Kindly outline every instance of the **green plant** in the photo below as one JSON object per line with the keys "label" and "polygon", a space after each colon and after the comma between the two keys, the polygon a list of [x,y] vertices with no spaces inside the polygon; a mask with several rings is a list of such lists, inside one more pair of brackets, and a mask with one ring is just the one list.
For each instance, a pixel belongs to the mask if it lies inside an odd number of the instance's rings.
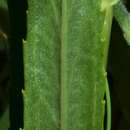
{"label": "green plant", "polygon": [[[84,0],[76,1],[69,1],[65,0],[59,1],[58,0],[52,1],[39,1],[39,4],[34,0],[29,0],[29,8],[27,12],[28,16],[28,37],[26,42],[24,42],[25,75],[25,90],[24,94],[25,102],[25,129],[46,129],[77,130],[96,130],[103,129],[105,103],[104,98],[106,92],[107,106],[107,130],[111,130],[111,116],[109,91],[106,76],[106,66],[109,41],[111,29],[111,25],[113,14],[113,6],[117,4],[115,8],[115,15],[125,33],[127,41],[129,41],[129,30],[126,28],[129,27],[129,19],[123,14],[122,16],[123,9],[119,8],[122,3],[116,0],[88,1]],[[127,24],[122,22],[122,17],[128,20]]]}
{"label": "green plant", "polygon": [[25,102],[25,129],[56,129],[67,130],[71,129],[78,130],[82,129],[83,130],[87,129],[96,130],[103,129],[105,103],[104,98],[105,93],[107,92],[107,103],[108,119],[107,130],[110,130],[110,102],[109,91],[107,86],[106,71],[106,62],[109,39],[113,14],[112,15],[113,6],[119,1],[109,1],[105,0],[101,1],[69,1],[65,0],[61,1],[56,0],[54,1],[40,1],[38,5],[35,0],[29,0],[29,8],[27,12],[28,16],[28,35],[27,42],[24,42],[25,76],[25,90],[24,94]]}
{"label": "green plant", "polygon": [[[104,130],[105,101],[107,108],[107,123],[106,129],[111,130],[111,107],[109,90],[107,82],[107,72],[106,74],[107,59],[112,20],[114,15],[121,27],[125,35],[126,41],[130,42],[129,30],[130,26],[130,17],[122,2],[118,0],[67,0],[28,0],[28,10],[26,10],[27,18],[27,41],[24,33],[22,29],[18,31],[18,21],[14,23],[14,18],[19,15],[23,15],[17,7],[18,13],[13,11],[13,7],[9,6],[9,10],[11,19],[11,26],[12,28],[11,35],[14,39],[10,42],[14,44],[11,45],[12,55],[17,58],[15,60],[12,58],[12,72],[16,72],[12,76],[12,84],[18,86],[11,89],[11,101],[16,100],[22,92],[24,99],[24,129],[27,130],[96,130]],[[20,72],[19,68],[14,67],[17,62],[19,57],[15,56],[18,54],[17,44],[21,49],[23,43],[24,73],[24,78],[25,82],[24,87],[19,86],[20,77],[17,77]],[[16,129],[22,127],[21,125],[17,125]],[[11,5],[11,1],[9,0],[8,4]],[[9,113],[13,113],[12,108]],[[15,82],[15,77],[18,80]]]}

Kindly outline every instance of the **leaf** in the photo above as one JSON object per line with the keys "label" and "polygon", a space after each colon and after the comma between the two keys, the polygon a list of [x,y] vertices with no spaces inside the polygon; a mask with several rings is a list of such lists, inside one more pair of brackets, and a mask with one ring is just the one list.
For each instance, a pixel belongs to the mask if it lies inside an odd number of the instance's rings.
{"label": "leaf", "polygon": [[7,109],[4,114],[0,119],[0,129],[3,130],[8,130],[9,126],[9,109]]}
{"label": "leaf", "polygon": [[[104,96],[106,88],[106,75],[104,61],[106,58],[106,45],[108,41],[102,43],[103,29],[104,25],[105,13],[101,11],[101,1],[91,0],[38,0],[40,1],[32,0],[28,0],[29,8],[27,12],[28,18],[28,32],[27,41],[23,43],[24,45],[25,81],[25,89],[24,93],[25,107],[25,116],[24,120],[25,126],[25,130],[103,130],[104,114]],[[109,31],[107,35],[109,35]],[[106,37],[106,31],[105,34]]]}
{"label": "leaf", "polygon": [[121,1],[115,6],[114,11],[114,13],[115,17],[118,22],[120,26],[123,31],[124,35],[124,37],[129,45],[130,43],[130,14],[129,13]]}
{"label": "leaf", "polygon": [[8,9],[7,8],[7,1],[3,0],[1,0],[0,3],[0,7]]}

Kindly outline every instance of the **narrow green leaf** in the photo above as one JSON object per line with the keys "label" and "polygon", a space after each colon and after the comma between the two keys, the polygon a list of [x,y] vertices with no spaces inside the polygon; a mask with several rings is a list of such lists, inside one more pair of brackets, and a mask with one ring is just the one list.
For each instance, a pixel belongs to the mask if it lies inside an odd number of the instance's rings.
{"label": "narrow green leaf", "polygon": [[[105,8],[105,10],[101,10],[102,1],[98,0],[54,0],[41,0],[37,2],[36,0],[28,0],[29,8],[27,12],[28,14],[28,35],[27,42],[24,42],[24,52],[25,74],[25,89],[24,93],[25,107],[25,130],[103,130],[104,114],[104,95],[107,87],[106,80],[106,74],[105,70],[106,64],[105,60],[107,56],[107,52],[110,32],[105,27],[111,28],[112,15],[106,15],[112,10],[112,6],[107,6],[110,8]],[[109,125],[108,130],[111,129]],[[101,39],[105,38],[105,40]]]}
{"label": "narrow green leaf", "polygon": [[120,26],[123,31],[124,35],[124,37],[128,43],[129,45],[130,43],[130,14],[129,13],[121,1],[114,7],[114,15]]}

